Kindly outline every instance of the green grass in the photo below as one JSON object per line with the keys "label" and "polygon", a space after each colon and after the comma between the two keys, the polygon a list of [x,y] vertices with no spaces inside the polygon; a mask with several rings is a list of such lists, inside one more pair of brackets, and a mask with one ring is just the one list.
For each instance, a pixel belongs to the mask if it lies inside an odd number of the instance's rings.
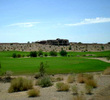
{"label": "green grass", "polygon": [[89,57],[108,57],[106,56],[110,55],[110,51],[103,51],[101,52],[69,52],[68,55],[79,56],[77,55],[82,56],[88,54],[92,54],[94,55]]}
{"label": "green grass", "polygon": [[[5,52],[0,52],[0,60],[2,68],[2,72],[8,71],[12,71],[14,75],[21,74],[32,74],[38,71],[39,66],[41,62],[47,62],[49,66],[47,69],[47,73],[49,74],[66,73],[73,73],[84,72],[101,71],[105,69],[105,68],[110,66],[110,63],[108,63],[98,60],[93,59],[89,59],[82,57],[45,57],[29,58],[13,58],[11,57],[14,52],[13,51],[9,52],[11,51],[3,51]],[[103,54],[107,55],[110,51],[106,51],[108,52],[102,52],[102,53],[97,52],[97,53],[95,52],[96,55],[100,55],[98,54],[105,55]],[[30,53],[28,52],[18,52],[16,51],[17,55],[18,54],[28,55]],[[77,52],[77,56],[78,55],[82,53]],[[76,51],[75,53],[70,53],[76,55]],[[94,52],[93,53],[94,55]]]}

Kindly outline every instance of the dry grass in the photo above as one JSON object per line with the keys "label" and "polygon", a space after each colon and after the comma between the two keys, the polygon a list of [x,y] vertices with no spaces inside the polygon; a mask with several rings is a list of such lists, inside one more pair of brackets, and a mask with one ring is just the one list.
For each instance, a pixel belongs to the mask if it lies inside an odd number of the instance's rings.
{"label": "dry grass", "polygon": [[95,80],[91,79],[85,81],[86,85],[92,86],[93,88],[97,88],[97,82]]}
{"label": "dry grass", "polygon": [[78,89],[77,85],[73,85],[71,88],[71,89],[73,93],[74,94],[78,94]]}
{"label": "dry grass", "polygon": [[92,94],[93,87],[89,85],[86,84],[85,87],[87,95],[88,94]]}
{"label": "dry grass", "polygon": [[57,81],[55,77],[50,77],[50,78],[52,82],[56,82]]}
{"label": "dry grass", "polygon": [[57,83],[56,84],[57,91],[69,91],[70,86],[68,84],[61,82]]}
{"label": "dry grass", "polygon": [[80,83],[84,83],[85,82],[84,79],[84,75],[82,74],[78,74],[77,81]]}
{"label": "dry grass", "polygon": [[87,100],[83,97],[85,96],[81,96],[77,95],[79,96],[73,97],[73,100]]}
{"label": "dry grass", "polygon": [[103,73],[105,75],[110,75],[110,67],[106,69],[105,69]]}
{"label": "dry grass", "polygon": [[69,75],[67,79],[68,84],[69,83],[73,83],[74,81],[74,76],[73,75]]}
{"label": "dry grass", "polygon": [[19,77],[19,78],[14,79],[11,81],[11,85],[9,89],[8,90],[9,93],[13,92],[24,91],[30,89],[34,88],[33,87],[33,85],[32,81],[24,78]]}
{"label": "dry grass", "polygon": [[37,89],[32,89],[27,92],[29,97],[36,97],[40,95],[40,90],[36,88]]}
{"label": "dry grass", "polygon": [[64,78],[60,76],[56,78],[56,81],[62,81],[63,79]]}
{"label": "dry grass", "polygon": [[89,80],[93,79],[93,75],[91,74],[84,74],[84,76],[85,80]]}

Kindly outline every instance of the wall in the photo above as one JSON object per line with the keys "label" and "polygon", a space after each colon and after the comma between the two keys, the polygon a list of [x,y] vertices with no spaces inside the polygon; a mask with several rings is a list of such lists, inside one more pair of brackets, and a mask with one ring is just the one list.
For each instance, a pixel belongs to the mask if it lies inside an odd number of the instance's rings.
{"label": "wall", "polygon": [[[42,50],[46,52],[48,52],[54,50],[58,52],[59,50],[60,52],[63,47],[63,50],[70,51],[83,52],[88,51],[105,51],[110,50],[110,44],[87,44],[73,43],[69,44],[71,45],[65,46],[60,46],[50,45],[46,45],[35,43],[0,43],[0,51],[35,51]],[[70,47],[70,50],[69,49]]]}

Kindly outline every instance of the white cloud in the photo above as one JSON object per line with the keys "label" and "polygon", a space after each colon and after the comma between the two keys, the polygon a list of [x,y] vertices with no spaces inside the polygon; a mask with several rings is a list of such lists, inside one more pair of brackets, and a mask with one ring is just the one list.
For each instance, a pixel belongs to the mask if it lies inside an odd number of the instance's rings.
{"label": "white cloud", "polygon": [[104,18],[98,17],[94,19],[85,19],[82,21],[78,23],[70,24],[65,24],[63,25],[72,26],[77,26],[81,25],[90,24],[101,23],[110,22],[110,18]]}
{"label": "white cloud", "polygon": [[31,27],[35,25],[36,24],[41,23],[39,22],[27,22],[25,23],[18,23],[7,25],[9,26],[13,26],[26,27]]}

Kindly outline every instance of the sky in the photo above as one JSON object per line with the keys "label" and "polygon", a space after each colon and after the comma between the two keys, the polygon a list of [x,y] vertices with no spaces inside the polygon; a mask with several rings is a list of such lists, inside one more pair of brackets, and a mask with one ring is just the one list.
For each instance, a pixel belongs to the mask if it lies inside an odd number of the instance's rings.
{"label": "sky", "polygon": [[71,42],[93,43],[105,43],[110,42],[110,0],[0,0],[0,43],[6,43],[17,42],[22,43],[33,42],[43,40],[54,39],[59,38],[63,39],[67,39]]}

